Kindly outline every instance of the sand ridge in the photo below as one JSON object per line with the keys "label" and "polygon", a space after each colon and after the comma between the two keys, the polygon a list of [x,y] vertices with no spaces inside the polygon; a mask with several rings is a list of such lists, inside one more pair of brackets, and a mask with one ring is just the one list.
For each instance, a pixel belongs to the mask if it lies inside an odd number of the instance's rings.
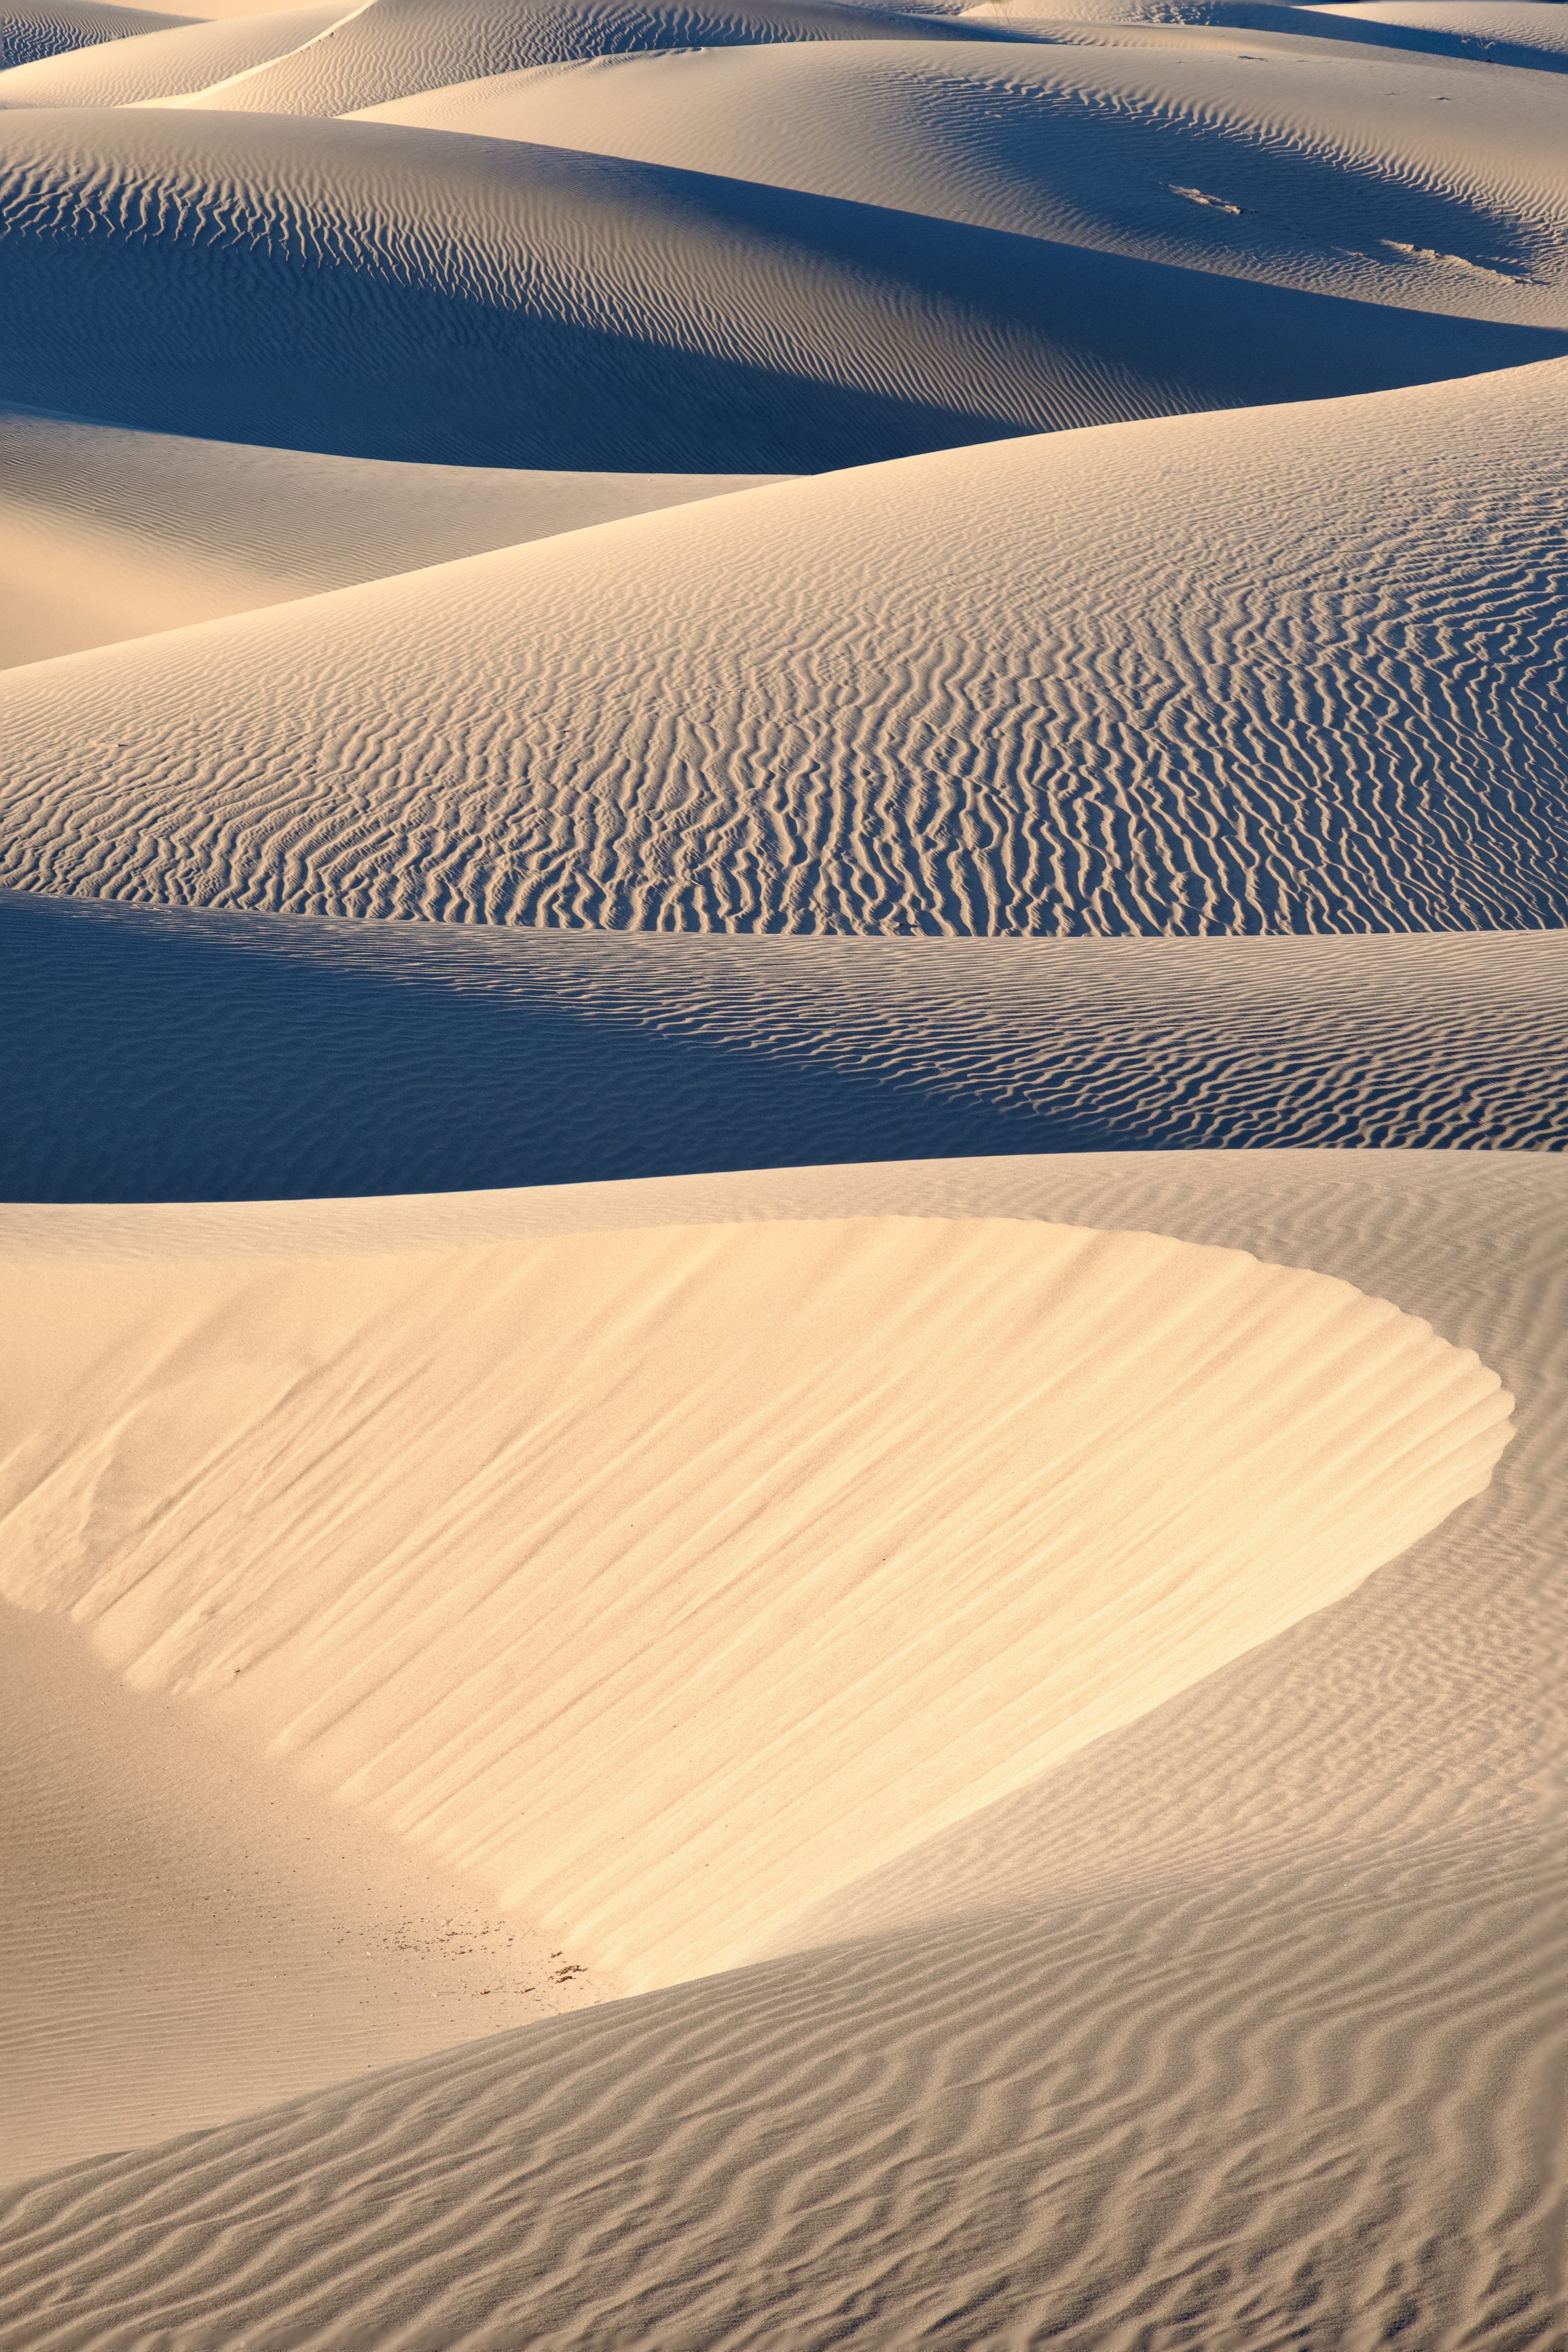
{"label": "sand ridge", "polygon": [[940,47],[902,43],[732,49],[613,59],[479,80],[368,110],[366,119],[575,147],[684,168],[698,168],[1126,256],[1412,309],[1561,325],[1568,184],[1563,92],[1551,82],[1499,88],[1496,79],[1334,59],[1136,51]]}
{"label": "sand ridge", "polygon": [[[1560,573],[1563,369],[1555,363],[1365,399],[1035,437],[742,494],[51,666],[0,679],[11,752],[0,876],[14,885],[173,903],[615,928],[1010,935],[1533,928],[1562,920]],[[943,624],[932,633],[929,582],[941,579]]]}
{"label": "sand ridge", "polygon": [[754,478],[551,472],[413,466],[134,431],[15,413],[0,415],[0,667],[13,666],[320,592],[754,484]]}

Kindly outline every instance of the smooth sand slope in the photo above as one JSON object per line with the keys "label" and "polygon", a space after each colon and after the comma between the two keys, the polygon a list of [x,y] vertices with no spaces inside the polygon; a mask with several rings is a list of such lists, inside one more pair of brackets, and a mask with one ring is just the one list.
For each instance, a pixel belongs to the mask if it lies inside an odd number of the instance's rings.
{"label": "smooth sand slope", "polygon": [[1019,432],[1399,384],[1536,359],[1564,348],[1562,329],[1405,311],[706,173],[399,126],[148,110],[37,108],[0,114],[0,205],[11,220],[0,254],[0,291],[22,324],[0,359],[0,389],[13,403],[162,430],[404,460],[611,470],[789,472],[841,466]]}
{"label": "smooth sand slope", "polygon": [[1461,56],[1483,58],[1489,63],[1558,71],[1568,69],[1568,29],[1559,0],[1354,0],[1354,5],[1332,7],[1313,5],[1294,13],[1332,23],[1334,33],[1352,26],[1373,28],[1373,38],[1382,37],[1381,28],[1418,37],[1432,37]]}
{"label": "smooth sand slope", "polygon": [[580,1240],[340,1266],[11,1270],[7,1315],[49,1337],[6,1401],[5,1598],[75,1615],[132,1685],[190,1692],[292,1760],[300,1777],[435,1853],[628,1989],[711,1971],[801,1906],[1009,1790],[1355,1584],[1485,1484],[1505,1433],[1497,1376],[1348,1287],[1153,1239],[1019,1224],[851,1222]]}
{"label": "smooth sand slope", "polygon": [[99,2152],[222,2122],[301,2092],[596,1999],[592,1974],[364,1818],[301,1795],[284,1771],[216,1735],[183,1702],[127,1691],[68,1622],[2,1604],[0,1608],[0,2178],[11,2182]]}
{"label": "smooth sand slope", "polygon": [[[1561,1160],[1531,1155],[1200,1154],[685,1180],[452,1204],[447,1240],[576,1228],[585,1251],[683,1246],[702,1254],[720,1238],[706,1223],[740,1218],[890,1212],[1088,1218],[1303,1257],[1479,1342],[1521,1391],[1521,1434],[1483,1501],[1326,1611],[846,1895],[766,1964],[463,2050],[146,2158],[105,2160],[23,2195],[8,2215],[5,2341],[78,2345],[162,2331],[177,2344],[241,2339],[430,2346],[598,2341],[821,2343],[850,2316],[878,2345],[970,2335],[1019,2345],[1046,2327],[1071,2346],[1180,2322],[1208,2339],[1304,2315],[1314,2338],[1371,2346],[1395,2326],[1452,2341],[1468,2327],[1550,2338],[1562,1895],[1540,1843],[1554,1740],[1560,1745],[1563,1179]],[[149,1285],[199,1277],[184,1252],[249,1244],[251,1281],[277,1273],[279,1234],[438,1239],[429,1211],[31,1211],[12,1225],[32,1276],[90,1288],[111,1256],[139,1249]],[[953,1250],[997,1229],[947,1228]]]}
{"label": "smooth sand slope", "polygon": [[1561,932],[1352,940],[970,941],[685,938],[161,910],[16,893],[0,895],[0,1046],[15,1109],[0,1129],[0,1197],[18,1201],[192,1201],[455,1190],[862,1160],[1184,1146],[1405,1145],[1563,1149],[1568,1133],[1558,1042],[1568,1030],[1568,942]]}
{"label": "smooth sand slope", "polygon": [[1557,811],[1563,769],[1562,537],[1564,369],[1554,364],[1366,399],[1038,437],[722,499],[13,675],[0,688],[9,754],[1,877],[28,887],[149,901],[644,929],[1002,933],[1512,929],[1560,924],[1568,903]]}
{"label": "smooth sand slope", "polygon": [[754,477],[637,476],[412,466],[143,433],[12,413],[0,415],[0,667],[16,665],[279,602],[749,485]]}
{"label": "smooth sand slope", "polygon": [[1559,82],[1332,58],[1134,51],[943,47],[902,43],[735,49],[616,59],[481,80],[375,109],[371,119],[586,149],[685,169],[706,170],[1172,265],[1417,310],[1561,326],[1568,316],[1563,284],[1568,224],[1568,89]]}

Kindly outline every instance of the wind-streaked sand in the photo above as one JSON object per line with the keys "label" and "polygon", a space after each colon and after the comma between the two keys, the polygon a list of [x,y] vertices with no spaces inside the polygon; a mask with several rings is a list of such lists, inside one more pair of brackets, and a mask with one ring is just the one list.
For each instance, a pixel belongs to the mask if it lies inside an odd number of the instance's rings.
{"label": "wind-streaked sand", "polygon": [[1542,1],[932,0],[379,0],[337,7],[18,0],[0,27],[0,2346],[142,2352],[948,2347],[1549,2352],[1564,2338],[1568,1275],[1563,511],[1568,346],[1568,9]]}
{"label": "wind-streaked sand", "polygon": [[747,492],[0,677],[0,717],[11,751],[0,827],[0,879],[35,888],[177,904],[632,929],[989,934],[1511,929],[1560,925],[1563,910],[1561,538],[1564,364],[1554,362],[1372,397],[1031,437]]}

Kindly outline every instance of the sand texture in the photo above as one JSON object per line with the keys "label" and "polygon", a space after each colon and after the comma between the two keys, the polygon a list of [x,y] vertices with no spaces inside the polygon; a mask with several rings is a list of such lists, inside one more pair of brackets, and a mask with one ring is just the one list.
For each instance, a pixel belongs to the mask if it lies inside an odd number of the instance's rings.
{"label": "sand texture", "polygon": [[754,478],[552,472],[405,465],[127,430],[0,412],[0,668],[281,602],[750,485]]}
{"label": "sand texture", "polygon": [[1568,2352],[1568,5],[1562,0],[24,0],[0,37],[0,2352]]}
{"label": "sand texture", "polygon": [[190,14],[146,10],[119,4],[119,0],[25,0],[0,9],[0,72],[40,59],[183,26],[191,21]]}
{"label": "sand texture", "polygon": [[[1186,2309],[1215,2337],[1247,2314],[1305,2307],[1346,2341],[1367,2342],[1403,2312],[1437,2342],[1500,2307],[1551,2324],[1562,1883],[1551,1858],[1550,1777],[1562,1758],[1563,1164],[1551,1157],[1389,1153],[1125,1156],[695,1180],[511,1198],[513,1225],[622,1234],[639,1250],[670,1221],[701,1247],[716,1214],[766,1236],[786,1220],[849,1214],[1082,1219],[1310,1262],[1406,1302],[1500,1368],[1526,1402],[1490,1494],[1350,1596],[846,1894],[766,1963],[453,2053],[159,2154],[90,2166],[19,2197],[8,2217],[14,2342],[91,2343],[109,2326],[211,2343],[269,2326],[312,2344],[826,2340],[834,2311],[863,2309],[870,2341],[904,2344],[984,2293],[995,2342],[1051,2324],[1070,2343],[1128,2339],[1136,2326]],[[189,1213],[55,1211],[12,1234],[38,1281],[119,1264],[178,1265]],[[366,1203],[352,1229],[395,1279],[405,1213]],[[483,1230],[481,1209],[454,1203],[452,1234]],[[251,1210],[212,1211],[237,1240]]]}
{"label": "sand texture", "polygon": [[1562,541],[1564,368],[1552,363],[1381,397],[1021,440],[742,494],[183,633],[0,678],[9,757],[0,876],[15,886],[164,902],[568,926],[976,935],[1541,928],[1563,915]]}
{"label": "sand texture", "polygon": [[481,1189],[859,1160],[1193,1146],[1406,1145],[1563,1150],[1568,1113],[1557,1057],[1568,1024],[1568,948],[1559,932],[1322,940],[994,941],[716,939],[164,910],[0,893],[0,952],[11,982],[0,1007],[0,1049],[30,1115],[0,1127],[0,1199],[193,1201]]}

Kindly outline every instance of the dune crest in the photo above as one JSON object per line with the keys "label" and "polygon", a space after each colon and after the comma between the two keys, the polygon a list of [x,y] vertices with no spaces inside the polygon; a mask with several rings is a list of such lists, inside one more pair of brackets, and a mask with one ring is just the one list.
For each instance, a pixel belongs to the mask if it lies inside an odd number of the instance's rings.
{"label": "dune crest", "polygon": [[1497,1378],[1413,1321],[1340,1284],[1148,1236],[915,1221],[604,1235],[443,1257],[296,1266],[11,1269],[15,1306],[54,1335],[8,1467],[7,1597],[74,1614],[135,1686],[190,1691],[291,1759],[299,1775],[465,1870],[632,1989],[719,1968],[791,1911],[985,1802],[1354,1586],[1483,1484],[1506,1433]]}
{"label": "dune crest", "polygon": [[0,412],[0,667],[18,666],[298,598],[757,484],[757,477],[555,472],[408,465],[179,436]]}

